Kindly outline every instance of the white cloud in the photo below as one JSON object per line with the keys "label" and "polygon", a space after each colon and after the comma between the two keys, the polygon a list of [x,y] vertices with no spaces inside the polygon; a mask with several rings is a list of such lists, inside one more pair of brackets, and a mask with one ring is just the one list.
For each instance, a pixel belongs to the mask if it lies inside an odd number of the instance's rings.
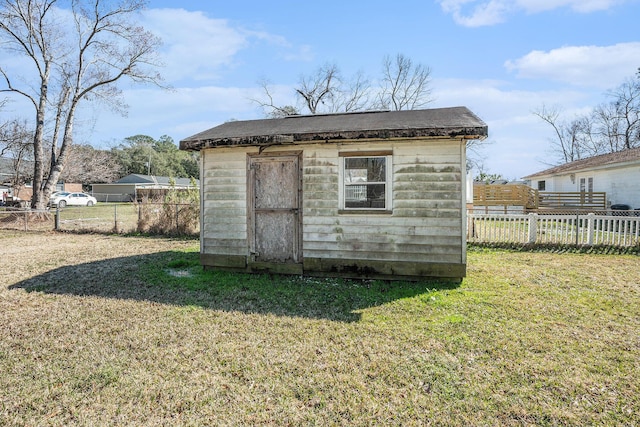
{"label": "white cloud", "polygon": [[480,115],[482,119],[514,124],[524,116],[529,117],[532,111],[544,103],[547,104],[580,105],[591,102],[591,97],[583,92],[572,89],[548,90],[543,91],[515,88],[509,83],[497,80],[438,79],[433,81],[434,90],[433,94],[436,99],[432,107],[444,107],[456,105],[463,105]]}
{"label": "white cloud", "polygon": [[[225,87],[205,85],[198,87],[182,87],[169,91],[162,91],[155,88],[138,88],[125,91],[123,96],[129,105],[128,116],[124,117],[107,111],[92,112],[101,116],[92,129],[94,142],[99,143],[113,139],[119,142],[126,137],[141,133],[156,137],[166,134],[171,136],[177,141],[232,119],[243,120],[254,119],[262,116],[261,108],[251,99],[257,99],[263,96],[261,88]],[[291,87],[274,85],[271,89],[275,99],[279,102],[289,103],[293,102]]]}
{"label": "white cloud", "polygon": [[624,3],[627,0],[515,0],[516,4],[527,12],[530,13],[537,13],[545,11],[552,10],[563,7],[569,7],[573,10],[580,13],[588,13],[598,11],[607,10],[616,5]]}
{"label": "white cloud", "polygon": [[509,15],[521,11],[531,14],[567,7],[579,13],[587,13],[609,9],[616,5],[630,1],[628,0],[438,0],[444,12],[451,14],[457,24],[469,27],[476,27],[494,25],[505,21]]}
{"label": "white cloud", "polygon": [[456,23],[468,27],[476,27],[494,25],[503,22],[511,7],[513,6],[510,1],[500,0],[495,0],[478,2],[477,0],[440,0],[441,6],[444,12],[452,14]]}
{"label": "white cloud", "polygon": [[244,51],[259,43],[273,50],[273,55],[292,61],[309,61],[313,57],[310,46],[295,46],[283,36],[239,27],[224,19],[214,19],[199,11],[189,11],[182,9],[150,9],[144,12],[144,27],[163,39],[163,46],[160,53],[165,66],[160,72],[170,84],[180,85],[181,81],[188,80],[202,84],[208,84],[220,79],[223,72],[239,65],[238,56]]}
{"label": "white cloud", "polygon": [[166,67],[161,71],[166,79],[171,82],[187,77],[198,81],[214,79],[220,67],[227,66],[231,64],[235,55],[248,44],[247,34],[230,26],[226,20],[209,18],[201,12],[191,12],[181,9],[151,9],[145,12],[145,19],[144,26],[162,39],[164,44],[161,54]]}
{"label": "white cloud", "polygon": [[632,42],[630,43],[622,43],[610,46],[568,46],[546,51],[533,51],[518,59],[506,61],[505,66],[508,70],[516,73],[518,77],[536,79],[546,79],[578,86],[590,87],[602,89],[610,89],[619,85],[627,78],[633,75],[638,66],[637,60],[640,56],[640,42]]}

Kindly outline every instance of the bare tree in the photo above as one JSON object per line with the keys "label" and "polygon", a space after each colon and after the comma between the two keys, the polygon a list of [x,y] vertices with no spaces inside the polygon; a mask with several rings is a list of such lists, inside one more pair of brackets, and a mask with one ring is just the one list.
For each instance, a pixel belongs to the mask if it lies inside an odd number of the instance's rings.
{"label": "bare tree", "polygon": [[332,106],[335,105],[336,98],[340,90],[341,80],[338,68],[335,64],[328,64],[319,68],[316,73],[310,76],[302,76],[298,88],[296,88],[296,93],[303,101],[307,110],[312,114],[317,114],[322,105],[327,105],[329,109],[333,109]]}
{"label": "bare tree", "polygon": [[14,119],[0,125],[0,156],[5,157],[11,161],[11,170],[9,174],[5,176],[0,176],[3,181],[9,182],[12,188],[19,190],[31,177],[32,169],[30,172],[28,166],[33,154],[33,145],[32,134],[27,125],[26,121],[22,120]]}
{"label": "bare tree", "polygon": [[[34,106],[35,128],[33,136],[34,162],[32,209],[43,209],[65,166],[73,140],[73,133],[77,109],[83,102],[104,101],[119,112],[125,109],[117,82],[126,77],[135,82],[148,82],[159,84],[161,76],[153,70],[157,64],[156,50],[160,44],[159,39],[135,23],[135,15],[144,8],[144,0],[71,0],[69,11],[62,7],[69,3],[58,0],[0,0],[0,41],[3,49],[28,60],[30,67],[26,74],[33,73],[33,80],[23,79],[19,71],[12,72],[0,64],[0,71],[5,87],[0,90],[24,97]],[[47,161],[44,151],[50,136],[51,160]],[[44,168],[50,164],[47,174]]]}
{"label": "bare tree", "polygon": [[371,81],[362,71],[347,79],[343,77],[337,65],[333,64],[323,65],[310,75],[303,75],[294,90],[299,102],[298,106],[285,105],[281,106],[273,100],[273,92],[266,81],[259,82],[265,95],[263,100],[251,100],[262,107],[267,117],[282,117],[287,115],[305,113],[311,114],[360,111],[377,109],[406,110],[422,108],[432,101],[431,94],[430,68],[421,64],[416,64],[401,53],[392,58],[388,56],[384,58],[382,76],[378,81],[380,86],[374,86]]}
{"label": "bare tree", "polygon": [[[584,117],[579,117],[569,122],[560,120],[561,110],[557,107],[548,107],[544,105],[540,108],[532,113],[537,116],[552,127],[556,136],[551,139],[552,151],[559,156],[560,163],[565,163],[574,161],[584,157],[584,146],[583,141],[589,138],[584,131],[590,127],[588,118]],[[555,164],[559,162],[551,162],[551,164]]]}
{"label": "bare tree", "polygon": [[609,92],[608,95],[612,100],[608,106],[604,108],[599,112],[600,122],[603,130],[607,130],[601,135],[608,141],[612,151],[617,151],[634,148],[640,145],[640,78],[628,79],[617,88]]}
{"label": "bare tree", "polygon": [[393,59],[387,55],[383,60],[383,66],[381,90],[378,99],[379,108],[394,110],[411,110],[420,108],[432,101],[431,95],[430,82],[431,69],[421,64],[414,64],[412,60],[402,54],[397,54]]}
{"label": "bare tree", "polygon": [[615,89],[608,92],[609,102],[605,102],[595,107],[590,114],[578,117],[569,122],[560,120],[560,111],[556,108],[550,109],[544,106],[533,113],[554,128],[555,137],[551,140],[553,150],[559,157],[562,162],[570,162],[582,158],[634,148],[640,146],[640,75],[635,79],[628,79]]}
{"label": "bare tree", "polygon": [[280,118],[292,115],[300,114],[299,110],[295,106],[289,105],[280,106],[275,103],[269,81],[263,78],[259,83],[264,93],[265,98],[261,99],[250,99],[259,105],[263,110],[266,117],[271,118]]}
{"label": "bare tree", "polygon": [[371,96],[371,81],[365,76],[363,72],[358,71],[351,79],[347,81],[339,88],[335,97],[334,108],[334,112],[345,112],[360,111],[372,108]]}
{"label": "bare tree", "polygon": [[619,151],[621,146],[620,133],[620,127],[621,123],[618,119],[618,113],[616,107],[613,103],[602,103],[594,108],[591,114],[593,122],[592,134],[595,141],[597,151],[601,153],[606,153]]}
{"label": "bare tree", "polygon": [[121,177],[121,169],[114,154],[109,151],[96,149],[90,145],[78,144],[74,144],[70,149],[68,155],[68,164],[60,175],[60,179],[66,182],[87,184],[96,183],[107,183],[112,182]]}
{"label": "bare tree", "polygon": [[361,72],[356,73],[351,79],[345,80],[341,77],[338,67],[334,65],[326,65],[317,69],[313,75],[301,77],[298,85],[295,89],[295,94],[298,100],[297,106],[289,105],[280,105],[275,102],[272,88],[267,80],[258,81],[262,88],[264,95],[263,99],[251,99],[264,110],[266,116],[270,118],[278,118],[305,113],[310,114],[360,111],[372,108],[371,95],[371,84],[367,77]]}

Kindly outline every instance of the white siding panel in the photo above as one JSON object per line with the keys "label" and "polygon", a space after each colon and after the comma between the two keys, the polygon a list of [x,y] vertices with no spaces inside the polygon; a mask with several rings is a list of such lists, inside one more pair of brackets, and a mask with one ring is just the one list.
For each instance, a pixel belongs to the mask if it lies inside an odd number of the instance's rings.
{"label": "white siding panel", "polygon": [[367,217],[361,216],[352,221],[353,216],[340,216],[340,219],[321,217],[313,217],[307,216],[304,220],[304,230],[312,232],[325,230],[335,230],[340,233],[344,233],[346,228],[348,233],[367,234],[413,236],[411,235],[425,236],[429,235],[436,236],[444,235],[452,233],[456,233],[460,231],[460,221],[454,218],[402,218],[380,215]]}
{"label": "white siding panel", "polygon": [[203,246],[203,253],[208,254],[233,255],[247,255],[247,234],[246,171],[247,167],[246,152],[235,149],[210,149],[203,151],[203,160],[205,173],[202,181],[203,187],[203,228],[202,232]]}
{"label": "white siding panel", "polygon": [[[364,259],[402,261],[460,263],[462,258],[460,243],[462,231],[462,174],[460,148],[456,142],[426,141],[422,145],[413,141],[384,144],[363,144],[354,149],[344,146],[332,148],[324,147],[314,150],[306,149],[304,156],[304,178],[303,249],[305,257],[343,259]],[[393,149],[392,214],[338,214],[339,170],[339,151],[376,151]]]}
{"label": "white siding panel", "polygon": [[[437,263],[459,263],[464,259],[460,241],[463,234],[462,205],[464,166],[459,142],[447,140],[399,141],[347,144],[306,144],[295,149],[304,149],[302,161],[303,256],[312,258],[361,259]],[[247,255],[247,165],[246,154],[258,150],[254,148],[233,148],[203,150],[203,254]],[[368,214],[339,213],[339,152],[378,152],[382,150],[392,150],[392,213]],[[271,147],[269,153],[291,150],[291,147]]]}
{"label": "white siding panel", "polygon": [[594,191],[607,191],[607,200],[614,204],[627,204],[633,209],[640,209],[640,166],[634,165],[635,166],[622,167],[615,169],[596,171],[591,175],[594,177]]}
{"label": "white siding panel", "polygon": [[[434,263],[460,263],[460,250],[459,243],[455,254],[444,254],[442,250],[435,251],[428,255],[395,251],[380,252],[343,249],[338,248],[334,250],[309,249],[305,248],[306,257],[334,259],[344,259],[364,260],[385,261],[413,262]],[[349,256],[344,256],[346,251]]]}
{"label": "white siding panel", "polygon": [[571,174],[556,176],[548,176],[532,181],[532,187],[536,189],[538,180],[545,180],[547,183],[546,191],[576,192],[580,190],[579,183],[581,178],[593,178],[593,190],[597,192],[605,192],[608,204],[627,204],[633,209],[640,208],[640,173],[640,167],[636,164],[631,164],[627,165],[614,165],[604,168],[587,171],[580,171],[575,173],[573,181],[571,179]]}
{"label": "white siding panel", "polygon": [[329,148],[316,146],[306,148],[303,159],[303,218],[324,217],[334,218],[337,214],[338,210],[339,187],[338,176],[338,150],[334,145]]}

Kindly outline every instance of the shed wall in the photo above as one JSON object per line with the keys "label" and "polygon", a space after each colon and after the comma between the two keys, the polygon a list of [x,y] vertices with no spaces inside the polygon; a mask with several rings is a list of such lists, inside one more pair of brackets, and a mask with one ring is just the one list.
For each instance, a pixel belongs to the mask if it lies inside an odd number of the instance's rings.
{"label": "shed wall", "polygon": [[217,260],[223,265],[228,262],[230,267],[235,267],[239,261],[235,257],[248,257],[247,226],[247,164],[246,155],[249,150],[227,149],[203,150],[203,170],[201,175],[202,217],[201,241],[203,254],[211,254],[220,255]]}
{"label": "shed wall", "polygon": [[[466,260],[464,244],[464,142],[448,140],[400,141],[380,143],[332,144],[312,144],[296,147],[303,150],[302,160],[303,178],[302,186],[303,248],[304,271],[341,275],[406,276],[439,276],[464,277]],[[255,153],[259,149],[250,147],[203,149],[202,197],[203,201],[202,238],[202,260],[205,265],[233,268],[245,268],[244,260],[248,259],[247,206],[247,153]],[[339,152],[393,150],[392,214],[361,214],[339,212]],[[287,149],[272,147],[267,152],[273,154]]]}

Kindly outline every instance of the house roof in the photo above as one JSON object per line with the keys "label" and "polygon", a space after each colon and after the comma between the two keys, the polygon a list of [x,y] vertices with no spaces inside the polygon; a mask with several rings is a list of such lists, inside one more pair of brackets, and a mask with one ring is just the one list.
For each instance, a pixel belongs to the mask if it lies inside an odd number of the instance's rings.
{"label": "house roof", "polygon": [[283,118],[228,122],[184,139],[180,143],[180,150],[198,150],[211,147],[243,145],[267,145],[293,143],[312,141],[374,138],[379,139],[421,137],[445,137],[471,139],[485,139],[488,134],[487,125],[466,107],[453,107],[423,110],[389,111],[374,111],[350,113],[287,116]]}
{"label": "house roof", "polygon": [[[137,174],[130,174],[114,182],[113,184],[131,184],[154,185],[169,186],[171,178],[162,176],[156,176]],[[188,178],[173,178],[173,180],[177,186],[190,186],[192,181]]]}
{"label": "house roof", "polygon": [[593,169],[631,162],[640,162],[640,147],[636,148],[595,156],[571,162],[544,170],[524,177],[522,179],[530,179],[542,176],[557,175]]}

